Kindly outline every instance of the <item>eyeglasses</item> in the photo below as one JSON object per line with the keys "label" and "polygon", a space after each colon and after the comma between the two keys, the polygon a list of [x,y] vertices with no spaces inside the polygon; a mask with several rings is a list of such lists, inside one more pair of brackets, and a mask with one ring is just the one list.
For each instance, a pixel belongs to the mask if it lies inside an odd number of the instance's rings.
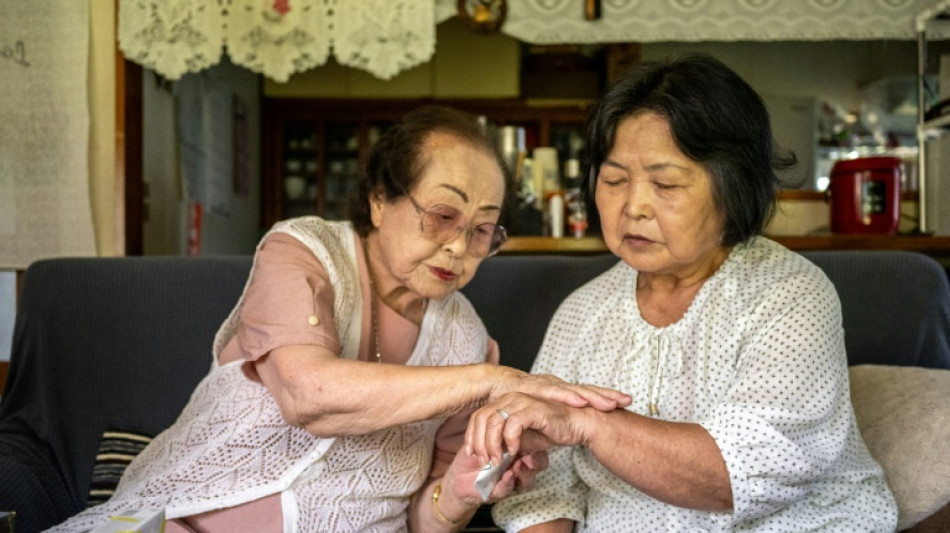
{"label": "eyeglasses", "polygon": [[506,230],[503,226],[490,223],[484,223],[476,225],[466,224],[462,213],[453,207],[442,204],[437,204],[427,209],[422,208],[408,192],[404,191],[420,217],[420,227],[424,237],[439,243],[445,243],[453,240],[461,233],[465,231],[468,244],[468,253],[477,257],[489,257],[495,255],[508,238]]}

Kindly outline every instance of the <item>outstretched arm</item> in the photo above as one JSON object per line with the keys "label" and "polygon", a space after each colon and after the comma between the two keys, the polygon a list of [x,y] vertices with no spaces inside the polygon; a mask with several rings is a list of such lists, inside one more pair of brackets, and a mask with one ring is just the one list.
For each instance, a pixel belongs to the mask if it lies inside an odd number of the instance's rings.
{"label": "outstretched arm", "polygon": [[531,375],[512,368],[490,364],[483,364],[437,367],[417,367],[344,360],[325,348],[311,345],[295,345],[278,348],[253,363],[257,374],[276,399],[287,422],[306,429],[316,436],[327,437],[363,433],[425,419],[444,417],[479,406],[510,391],[522,391],[560,403],[577,407],[588,406],[601,410],[610,410],[629,403],[629,397],[611,389],[570,384],[552,376]]}
{"label": "outstretched arm", "polygon": [[[588,447],[601,464],[621,479],[654,498],[677,506],[714,511],[723,511],[732,509],[732,495],[730,478],[718,446],[706,430],[698,424],[672,422],[654,419],[620,409],[608,412],[585,408],[577,408],[522,394],[511,394],[478,410],[472,415],[465,442],[478,454],[493,455],[500,454],[503,441],[510,452],[520,453],[562,445],[579,445]],[[498,414],[499,410],[508,414],[507,421]]]}
{"label": "outstretched arm", "polygon": [[602,409],[611,409],[626,397],[616,391],[571,385],[555,377],[532,376],[514,369],[487,364],[439,367],[412,367],[339,359],[340,344],[333,325],[334,290],[326,271],[308,248],[291,236],[277,233],[268,237],[255,257],[255,268],[241,310],[240,350],[232,350],[230,360],[245,358],[244,368],[249,376],[264,384],[277,401],[287,422],[322,437],[363,433],[418,420],[447,416],[476,407],[509,391],[520,390],[576,406],[589,405]]}

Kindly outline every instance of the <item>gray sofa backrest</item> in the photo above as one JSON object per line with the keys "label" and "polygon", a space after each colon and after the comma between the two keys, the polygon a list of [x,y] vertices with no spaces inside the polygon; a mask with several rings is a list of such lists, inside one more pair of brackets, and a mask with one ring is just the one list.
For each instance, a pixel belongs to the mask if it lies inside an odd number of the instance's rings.
{"label": "gray sofa backrest", "polygon": [[0,510],[18,509],[16,531],[38,531],[59,522],[85,508],[95,456],[103,431],[115,428],[154,436],[174,421],[200,379],[208,372],[212,361],[211,342],[215,332],[236,301],[250,270],[250,257],[211,258],[150,257],[144,258],[86,258],[45,260],[32,264],[25,276],[14,329],[10,371],[0,405]]}
{"label": "gray sofa backrest", "polygon": [[901,251],[821,251],[802,254],[820,267],[834,284],[842,304],[842,313],[849,364],[880,364],[937,368],[950,368],[950,291],[947,273],[934,259],[921,253]]}
{"label": "gray sofa backrest", "polygon": [[[945,270],[931,257],[916,252],[894,251],[810,251],[802,254],[822,269],[835,286],[841,300],[848,358],[851,365],[868,363],[943,368],[950,368],[950,291]],[[589,256],[500,256],[485,260],[470,284],[463,290],[480,314],[490,334],[500,343],[502,363],[529,371],[543,337],[547,323],[559,304],[570,292],[619,261],[614,255]]]}
{"label": "gray sofa backrest", "polygon": [[[37,531],[59,522],[85,507],[95,454],[103,431],[113,428],[155,435],[174,421],[197,383],[210,369],[212,337],[241,292],[251,265],[251,257],[191,258],[177,257],[58,259],[37,262],[27,271],[15,325],[10,371],[0,406],[0,510],[18,509],[17,532]],[[850,362],[950,367],[950,291],[943,269],[927,256],[904,252],[816,252],[804,254],[826,271],[841,295]],[[487,259],[465,291],[501,348],[502,363],[529,370],[550,318],[559,303],[573,290],[617,262],[615,256],[504,256]]]}

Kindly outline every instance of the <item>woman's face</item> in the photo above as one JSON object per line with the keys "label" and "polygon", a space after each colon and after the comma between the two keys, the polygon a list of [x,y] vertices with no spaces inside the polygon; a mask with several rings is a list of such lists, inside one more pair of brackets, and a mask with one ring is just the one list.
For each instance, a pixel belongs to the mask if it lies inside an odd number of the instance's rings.
{"label": "woman's face", "polygon": [[668,121],[656,113],[643,113],[623,119],[616,129],[613,147],[599,171],[596,186],[595,199],[601,221],[604,238],[609,249],[632,267],[642,272],[688,277],[718,268],[724,250],[720,244],[725,222],[714,203],[712,178],[703,167],[683,154],[675,144]]}
{"label": "woman's face", "polygon": [[[422,297],[439,299],[461,288],[470,281],[483,258],[469,253],[469,232],[461,231],[444,243],[426,237],[421,230],[422,216],[409,197],[403,196],[391,202],[376,198],[371,200],[372,217],[379,241],[378,275],[377,283],[384,292],[390,292],[396,287],[401,286]],[[501,168],[492,155],[449,134],[437,132],[428,137],[424,151],[427,162],[419,179],[409,194],[423,212],[437,205],[452,207],[462,214],[461,222],[474,227],[480,224],[498,222],[505,191],[504,177]]]}

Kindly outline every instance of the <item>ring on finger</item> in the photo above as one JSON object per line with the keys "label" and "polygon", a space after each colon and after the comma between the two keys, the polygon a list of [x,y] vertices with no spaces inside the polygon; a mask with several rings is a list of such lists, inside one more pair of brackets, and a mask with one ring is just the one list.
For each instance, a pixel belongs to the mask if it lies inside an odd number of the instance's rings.
{"label": "ring on finger", "polygon": [[500,409],[496,409],[496,412],[504,419],[502,420],[507,420],[509,416],[504,410]]}

